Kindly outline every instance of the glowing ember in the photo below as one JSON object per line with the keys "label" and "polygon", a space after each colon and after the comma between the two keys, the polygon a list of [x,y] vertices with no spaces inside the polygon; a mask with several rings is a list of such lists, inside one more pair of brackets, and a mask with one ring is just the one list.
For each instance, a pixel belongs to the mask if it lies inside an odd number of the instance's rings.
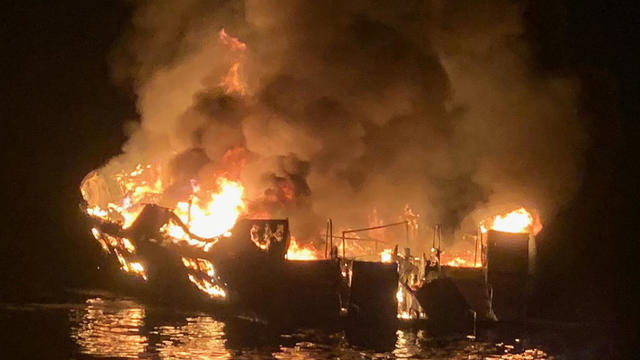
{"label": "glowing ember", "polygon": [[520,208],[507,213],[508,214],[499,215],[484,221],[481,224],[481,231],[485,234],[489,229],[493,230],[512,233],[530,233],[537,234],[542,228],[542,226],[537,218],[524,208]]}

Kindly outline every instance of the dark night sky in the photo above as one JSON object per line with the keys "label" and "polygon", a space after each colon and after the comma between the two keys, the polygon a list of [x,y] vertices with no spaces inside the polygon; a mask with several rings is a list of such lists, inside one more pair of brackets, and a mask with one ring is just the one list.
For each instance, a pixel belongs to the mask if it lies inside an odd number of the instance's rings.
{"label": "dark night sky", "polygon": [[[85,174],[118,152],[124,139],[123,122],[136,117],[134,97],[126,87],[116,87],[110,79],[108,60],[109,51],[126,26],[132,10],[128,1],[17,1],[3,6],[0,36],[3,51],[0,59],[1,87],[0,118],[3,124],[3,204],[0,279],[3,288],[0,298],[29,297],[69,286],[85,286],[98,277],[95,267],[101,258],[78,211],[79,196],[78,185]],[[586,153],[583,183],[577,195],[545,229],[538,239],[542,281],[538,287],[536,311],[542,315],[575,319],[611,319],[628,303],[634,279],[627,273],[638,259],[636,228],[637,218],[637,167],[634,160],[632,135],[638,133],[636,117],[638,83],[631,75],[636,64],[629,55],[637,46],[637,11],[612,2],[544,0],[532,2],[526,16],[527,36],[531,41],[541,70],[562,73],[577,73],[582,81],[580,115],[590,136],[590,144]]]}

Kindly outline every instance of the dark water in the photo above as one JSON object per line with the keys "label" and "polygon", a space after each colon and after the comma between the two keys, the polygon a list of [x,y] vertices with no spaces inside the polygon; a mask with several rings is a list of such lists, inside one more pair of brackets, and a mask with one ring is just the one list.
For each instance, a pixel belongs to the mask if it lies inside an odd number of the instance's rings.
{"label": "dark water", "polygon": [[2,358],[87,359],[123,358],[128,359],[226,359],[230,358],[253,359],[273,358],[278,359],[374,359],[381,358],[442,359],[597,359],[608,358],[611,352],[602,333],[607,330],[582,326],[552,325],[523,328],[523,327],[478,329],[476,335],[435,336],[423,329],[401,329],[396,332],[392,342],[386,349],[378,350],[352,345],[343,331],[332,330],[305,329],[283,332],[243,320],[220,321],[208,314],[175,311],[170,309],[145,306],[133,300],[115,297],[93,295],[78,303],[64,304],[0,304],[0,317],[2,328],[0,341]]}

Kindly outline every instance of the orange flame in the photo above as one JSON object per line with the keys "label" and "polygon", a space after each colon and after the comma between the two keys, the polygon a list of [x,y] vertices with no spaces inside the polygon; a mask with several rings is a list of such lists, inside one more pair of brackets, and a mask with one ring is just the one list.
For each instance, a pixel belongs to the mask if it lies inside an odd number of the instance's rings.
{"label": "orange flame", "polygon": [[[240,77],[239,69],[241,64],[241,59],[232,64],[227,73],[223,78],[220,84],[228,95],[234,93],[241,95],[245,95],[245,89]],[[246,44],[242,42],[238,39],[232,36],[228,35],[224,29],[221,29],[219,33],[219,40],[233,52],[239,52],[241,56],[246,49]]]}
{"label": "orange flame", "polygon": [[[219,177],[216,182],[217,190],[202,190],[196,183],[192,184],[193,193],[190,201],[179,201],[173,206],[175,214],[188,226],[189,232],[200,239],[194,239],[181,227],[171,221],[163,226],[160,230],[173,243],[185,242],[189,245],[208,251],[216,241],[203,241],[202,239],[214,239],[221,236],[230,236],[229,230],[234,226],[238,218],[247,209],[243,198],[244,188],[240,183]],[[89,215],[106,221],[118,223],[125,229],[133,223],[146,203],[159,203],[159,199],[165,188],[160,176],[161,172],[155,166],[138,164],[132,171],[118,173],[113,179],[120,186],[122,197],[119,201],[108,203],[106,209],[91,203],[86,210]],[[125,237],[114,236],[93,228],[92,233],[105,252],[115,255],[122,270],[147,280],[146,268],[135,256],[136,249],[132,242]],[[212,297],[225,298],[227,293],[213,280],[213,265],[205,260],[198,258],[199,274],[188,274],[189,280],[202,291]],[[82,193],[88,203],[92,200],[88,196],[90,184],[83,183]],[[188,270],[192,268],[183,261]]]}
{"label": "orange flame", "polygon": [[147,275],[144,267],[141,262],[135,261],[135,247],[128,238],[112,236],[106,233],[102,232],[95,228],[92,228],[91,232],[96,239],[100,244],[102,248],[105,252],[115,254],[121,266],[121,269],[126,272],[140,277],[145,280],[147,280]]}
{"label": "orange flame", "polygon": [[286,256],[288,260],[315,260],[319,258],[317,251],[311,247],[303,247],[298,244],[294,237],[291,237],[290,244]]}
{"label": "orange flame", "polygon": [[535,216],[524,208],[522,207],[505,214],[495,216],[482,222],[480,226],[482,232],[485,233],[489,230],[493,230],[512,233],[533,233],[534,235],[541,231],[542,227],[537,216]]}
{"label": "orange flame", "polygon": [[452,267],[480,267],[482,266],[480,262],[473,261],[475,260],[473,259],[466,259],[462,257],[458,256],[455,256],[448,261],[447,260],[446,265]]}
{"label": "orange flame", "polygon": [[219,33],[219,38],[222,43],[227,46],[233,51],[245,51],[246,49],[246,44],[241,41],[237,38],[234,37],[227,34],[224,28],[222,28]]}
{"label": "orange flame", "polygon": [[194,259],[182,257],[181,259],[183,264],[190,272],[187,276],[190,281],[201,291],[213,298],[225,298],[227,294],[225,290],[222,287],[215,283],[215,271],[212,263],[208,260],[199,258],[194,260]]}
{"label": "orange flame", "polygon": [[245,95],[245,89],[240,77],[239,71],[240,63],[236,61],[232,66],[221,82],[220,85],[224,88],[226,93],[229,94],[236,93],[240,95]]}
{"label": "orange flame", "polygon": [[212,193],[207,197],[194,196],[190,206],[189,202],[179,202],[174,212],[188,226],[191,233],[204,238],[212,238],[222,235],[231,229],[235,224],[239,216],[246,208],[243,198],[244,188],[241,184],[220,177],[217,182],[221,191]]}

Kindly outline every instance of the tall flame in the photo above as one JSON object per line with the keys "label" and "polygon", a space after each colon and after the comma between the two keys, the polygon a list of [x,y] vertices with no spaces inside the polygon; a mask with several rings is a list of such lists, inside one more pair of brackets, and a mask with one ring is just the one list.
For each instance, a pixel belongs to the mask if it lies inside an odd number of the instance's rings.
{"label": "tall flame", "polygon": [[182,201],[178,203],[174,212],[184,223],[188,225],[191,233],[204,238],[212,238],[222,235],[227,232],[233,227],[241,213],[246,209],[243,199],[244,188],[240,183],[221,178],[217,180],[220,189],[219,192],[212,193],[207,197],[203,198],[198,196],[193,197],[191,203]]}

